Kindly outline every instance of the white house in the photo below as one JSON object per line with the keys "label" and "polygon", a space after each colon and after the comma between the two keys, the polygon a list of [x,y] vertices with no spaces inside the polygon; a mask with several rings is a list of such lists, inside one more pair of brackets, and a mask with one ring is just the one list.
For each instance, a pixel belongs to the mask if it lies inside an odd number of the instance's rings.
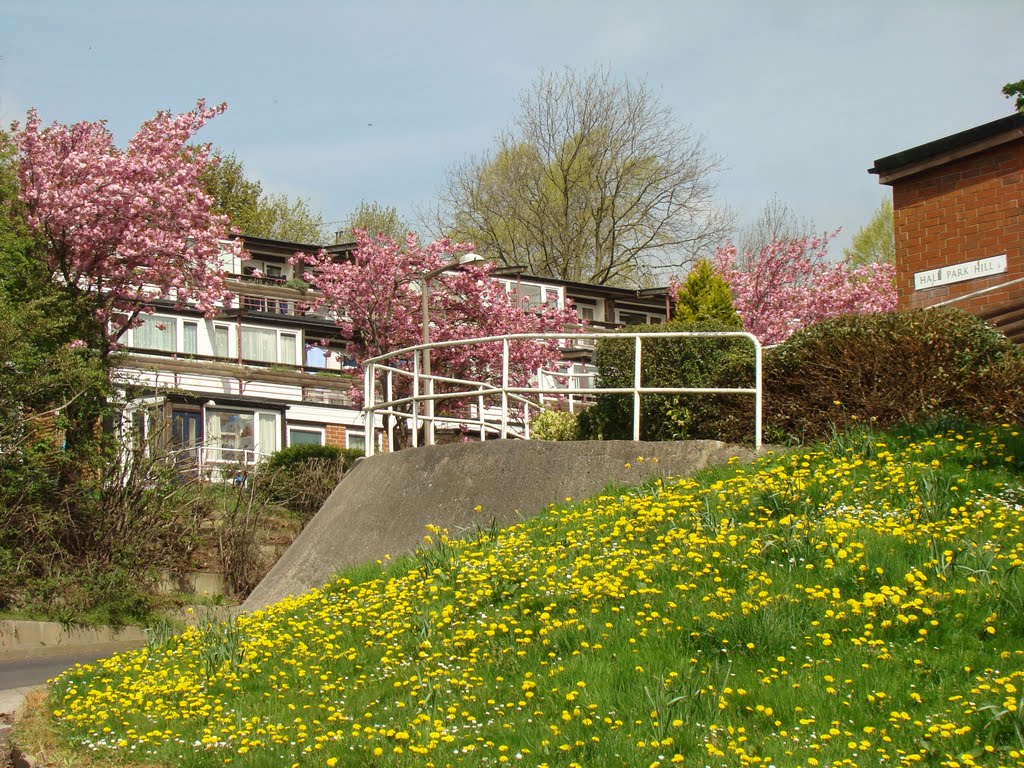
{"label": "white house", "polygon": [[[362,449],[367,438],[361,413],[353,405],[349,391],[363,382],[333,319],[304,310],[305,289],[288,260],[298,251],[312,252],[318,246],[244,237],[245,257],[228,265],[231,289],[238,298],[211,320],[194,311],[175,309],[171,302],[159,303],[121,340],[126,350],[115,374],[135,414],[136,426],[143,434],[157,424],[170,425],[166,437],[171,447],[204,466],[251,464],[285,446],[307,443]],[[519,296],[523,306],[574,303],[581,318],[598,328],[663,321],[668,317],[667,289],[639,291],[537,278],[505,271],[499,279],[508,291]],[[584,346],[569,353],[576,369],[581,373],[589,363],[590,349]],[[341,244],[326,248],[340,259],[349,257],[355,244]],[[382,429],[373,439],[383,440]]]}

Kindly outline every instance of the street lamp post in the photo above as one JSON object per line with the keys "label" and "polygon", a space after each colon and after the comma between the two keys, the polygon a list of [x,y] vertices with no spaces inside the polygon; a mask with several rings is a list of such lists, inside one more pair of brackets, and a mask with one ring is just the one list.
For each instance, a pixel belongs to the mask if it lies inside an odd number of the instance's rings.
{"label": "street lamp post", "polygon": [[[421,336],[423,345],[430,345],[429,320],[429,288],[431,280],[444,272],[453,270],[467,264],[485,260],[480,255],[470,252],[463,255],[420,276],[420,281],[422,301]],[[431,369],[430,349],[425,346],[421,355],[422,363],[421,370],[426,382],[427,394],[425,413],[425,422],[424,445],[432,445],[434,440],[434,390]]]}

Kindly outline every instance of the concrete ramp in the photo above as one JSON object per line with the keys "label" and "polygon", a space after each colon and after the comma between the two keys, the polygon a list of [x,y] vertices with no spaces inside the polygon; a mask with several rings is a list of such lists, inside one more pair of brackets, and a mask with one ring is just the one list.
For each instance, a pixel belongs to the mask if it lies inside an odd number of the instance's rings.
{"label": "concrete ramp", "polygon": [[338,569],[412,552],[422,543],[428,524],[447,529],[453,538],[493,522],[502,528],[540,513],[552,502],[590,497],[611,484],[636,484],[652,477],[687,476],[708,466],[724,463],[733,456],[747,462],[755,456],[751,449],[712,441],[660,442],[605,441],[563,442],[504,440],[416,448],[364,459],[350,472],[243,605],[243,611],[251,611],[327,583]]}

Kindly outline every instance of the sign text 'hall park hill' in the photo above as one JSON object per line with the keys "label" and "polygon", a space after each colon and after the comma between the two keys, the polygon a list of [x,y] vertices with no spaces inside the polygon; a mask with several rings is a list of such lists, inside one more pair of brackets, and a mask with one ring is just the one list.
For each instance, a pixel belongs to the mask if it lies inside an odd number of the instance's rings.
{"label": "sign text 'hall park hill'", "polygon": [[920,290],[939,286],[988,276],[1007,272],[1007,256],[1003,254],[978,260],[949,265],[914,273],[914,290]]}

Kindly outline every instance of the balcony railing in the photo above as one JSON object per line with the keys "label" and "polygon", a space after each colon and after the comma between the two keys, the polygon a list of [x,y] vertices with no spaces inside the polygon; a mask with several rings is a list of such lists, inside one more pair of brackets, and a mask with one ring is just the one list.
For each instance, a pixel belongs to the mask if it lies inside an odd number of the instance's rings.
{"label": "balcony railing", "polygon": [[275,373],[296,374],[314,376],[328,376],[331,380],[348,385],[358,373],[357,369],[338,370],[315,366],[296,365],[284,363],[263,361],[246,358],[229,357],[134,347],[128,347],[122,351],[131,356],[157,358],[182,362],[212,363],[230,366],[240,366],[259,369]]}

